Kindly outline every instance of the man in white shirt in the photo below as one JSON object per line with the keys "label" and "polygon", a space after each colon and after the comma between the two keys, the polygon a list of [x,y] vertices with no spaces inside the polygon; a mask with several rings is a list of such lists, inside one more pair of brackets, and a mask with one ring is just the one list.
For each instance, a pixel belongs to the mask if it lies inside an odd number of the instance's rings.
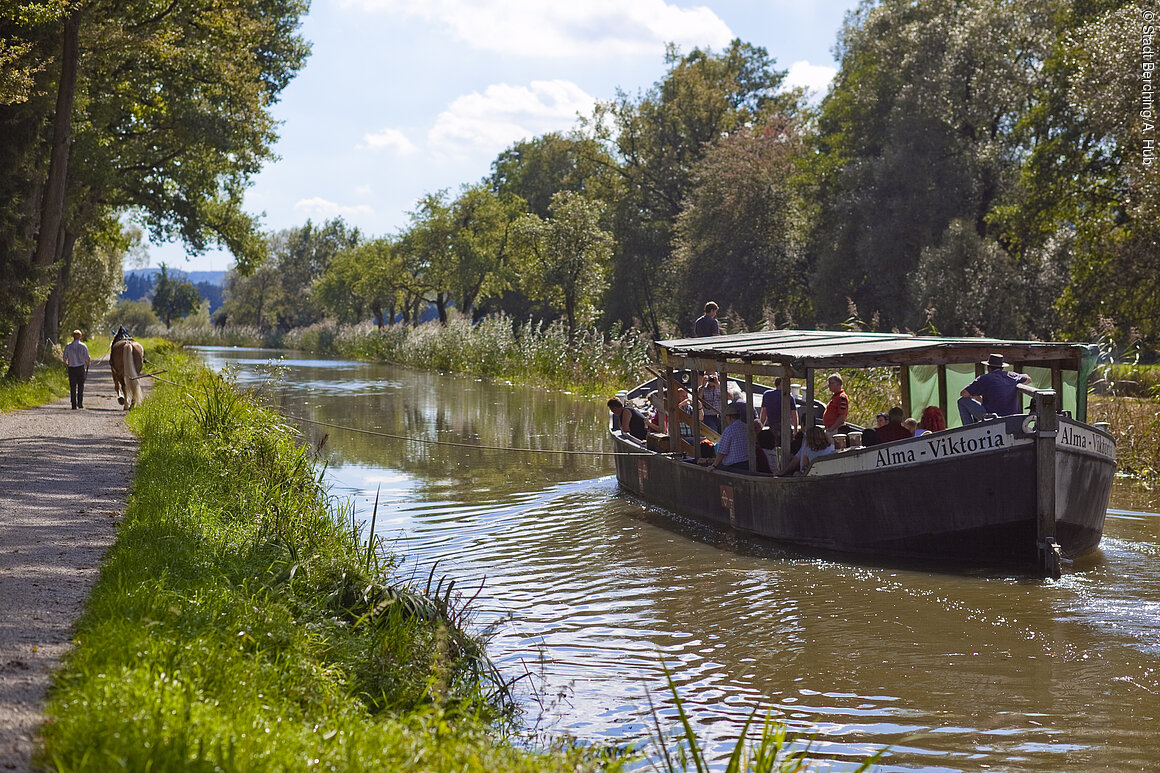
{"label": "man in white shirt", "polygon": [[64,347],[64,360],[68,370],[72,409],[83,409],[83,397],[84,385],[88,369],[91,361],[87,347],[81,340],[82,333],[79,329],[72,332],[73,341]]}

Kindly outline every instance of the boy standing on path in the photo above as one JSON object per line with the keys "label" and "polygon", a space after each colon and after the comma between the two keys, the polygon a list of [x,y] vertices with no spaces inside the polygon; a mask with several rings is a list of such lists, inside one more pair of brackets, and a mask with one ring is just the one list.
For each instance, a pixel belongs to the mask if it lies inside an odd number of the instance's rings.
{"label": "boy standing on path", "polygon": [[87,372],[91,362],[87,346],[81,341],[82,333],[79,329],[72,331],[73,341],[64,347],[64,360],[68,370],[70,389],[70,396],[72,409],[83,409],[83,393]]}

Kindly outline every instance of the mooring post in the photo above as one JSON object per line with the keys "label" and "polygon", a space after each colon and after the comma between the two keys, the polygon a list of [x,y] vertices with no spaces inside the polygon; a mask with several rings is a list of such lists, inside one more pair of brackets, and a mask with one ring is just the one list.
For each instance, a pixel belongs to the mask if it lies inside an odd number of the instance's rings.
{"label": "mooring post", "polygon": [[1058,429],[1057,404],[1057,393],[1053,390],[1033,390],[1033,402],[1036,412],[1035,436],[1036,456],[1037,545],[1041,572],[1045,575],[1058,579],[1060,575],[1059,546],[1056,540],[1056,448]]}

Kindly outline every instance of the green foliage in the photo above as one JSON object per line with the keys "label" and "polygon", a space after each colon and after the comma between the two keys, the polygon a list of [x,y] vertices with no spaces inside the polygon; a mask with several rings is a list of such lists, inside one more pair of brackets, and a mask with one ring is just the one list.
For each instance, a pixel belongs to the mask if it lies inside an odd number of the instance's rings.
{"label": "green foliage", "polygon": [[876,5],[866,4],[848,19],[839,43],[842,65],[818,122],[819,157],[812,164],[820,210],[813,245],[817,262],[814,290],[821,314],[832,319],[842,314],[849,299],[867,313],[878,313],[886,327],[920,326],[924,317],[901,278],[914,274],[923,249],[938,244],[953,219],[969,225],[981,239],[992,235],[987,221],[992,209],[1013,193],[1018,177],[1018,159],[1029,151],[1013,128],[1031,103],[1050,44],[1052,5],[1043,0],[888,0]]}
{"label": "green foliage", "polygon": [[607,286],[608,263],[613,251],[613,237],[600,227],[601,209],[599,204],[569,191],[562,191],[553,195],[547,220],[530,213],[526,214],[516,223],[515,230],[524,269],[521,273],[526,291],[531,298],[562,308],[570,336],[576,331],[579,324],[589,322],[595,315],[595,303]]}
{"label": "green foliage", "polygon": [[115,304],[117,295],[123,288],[123,261],[126,254],[139,243],[140,233],[132,229],[125,229],[116,219],[106,218],[78,240],[73,251],[69,274],[76,279],[67,283],[60,323],[61,333],[73,329],[96,330]]}
{"label": "green foliage", "polygon": [[166,265],[162,263],[161,272],[155,283],[151,305],[152,310],[168,329],[175,318],[187,317],[200,306],[201,298],[196,286],[187,280],[177,280],[169,277]]}
{"label": "green foliage", "polygon": [[609,212],[617,247],[612,282],[605,306],[607,317],[627,324],[634,319],[644,320],[655,333],[660,331],[661,314],[671,313],[660,290],[668,273],[674,224],[693,182],[693,167],[714,141],[743,127],[761,123],[765,115],[780,112],[799,101],[799,93],[780,90],[785,73],[773,69],[773,61],[764,49],[735,40],[722,53],[696,49],[685,55],[670,47],[666,60],[670,67],[664,78],[636,100],[621,92],[615,101],[599,105],[592,126],[595,136],[609,147],[609,154],[617,160],[624,190]]}
{"label": "green foliage", "polygon": [[104,322],[104,328],[114,330],[120,326],[124,326],[132,335],[137,336],[144,335],[150,328],[158,325],[160,321],[154,312],[151,304],[144,301],[120,300],[106,316]]}
{"label": "green foliage", "polygon": [[[0,15],[0,96],[0,264],[0,339],[19,331],[12,368],[21,373],[29,367],[30,342],[56,336],[60,295],[73,302],[64,317],[98,319],[112,275],[106,242],[98,248],[86,241],[109,233],[109,222],[129,213],[158,240],[180,239],[195,253],[215,243],[229,247],[244,272],[260,259],[257,222],[242,210],[242,195],[249,180],[270,157],[276,135],[270,107],[308,54],[308,46],[295,30],[307,6],[305,0],[188,0],[161,8],[152,0],[101,0],[67,4],[55,1],[5,5]],[[36,308],[48,297],[51,309],[42,324]],[[82,245],[79,261],[71,253],[74,243]]]}
{"label": "green foliage", "polygon": [[163,357],[175,384],[159,383],[148,400],[129,415],[143,437],[130,505],[77,631],[77,644],[52,694],[42,764],[62,770],[296,770],[314,765],[331,770],[493,771],[596,770],[599,755],[571,748],[551,753],[521,751],[497,739],[507,709],[478,642],[462,630],[464,610],[450,588],[415,588],[392,579],[397,559],[364,542],[344,511],[331,509],[308,451],[294,445],[295,433],[218,376],[191,368],[180,356],[155,348],[149,355]]}
{"label": "green foliage", "polygon": [[691,330],[692,312],[701,307],[708,298],[722,299],[726,313],[742,319],[748,327],[756,327],[765,317],[774,317],[784,324],[807,317],[810,311],[803,247],[805,228],[802,199],[792,182],[796,158],[801,152],[799,131],[791,123],[770,121],[760,127],[746,128],[718,140],[694,167],[693,185],[677,221],[673,267],[668,284],[683,329]]}

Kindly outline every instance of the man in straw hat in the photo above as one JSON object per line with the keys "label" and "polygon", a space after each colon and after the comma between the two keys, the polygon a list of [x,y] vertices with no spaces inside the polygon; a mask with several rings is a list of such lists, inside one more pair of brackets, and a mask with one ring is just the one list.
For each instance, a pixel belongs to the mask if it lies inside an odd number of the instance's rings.
{"label": "man in straw hat", "polygon": [[1004,362],[1001,354],[993,353],[982,364],[987,366],[988,372],[977,378],[962,391],[958,404],[962,423],[966,425],[982,420],[987,413],[1001,416],[1011,415],[1019,412],[1019,406],[1017,384],[1031,382],[1030,375],[1010,372],[1003,370],[1009,364]]}
{"label": "man in straw hat", "polygon": [[83,397],[84,385],[88,369],[91,361],[87,347],[81,340],[82,333],[79,329],[72,331],[72,342],[64,346],[64,360],[68,370],[70,389],[70,396],[72,409],[83,409]]}

